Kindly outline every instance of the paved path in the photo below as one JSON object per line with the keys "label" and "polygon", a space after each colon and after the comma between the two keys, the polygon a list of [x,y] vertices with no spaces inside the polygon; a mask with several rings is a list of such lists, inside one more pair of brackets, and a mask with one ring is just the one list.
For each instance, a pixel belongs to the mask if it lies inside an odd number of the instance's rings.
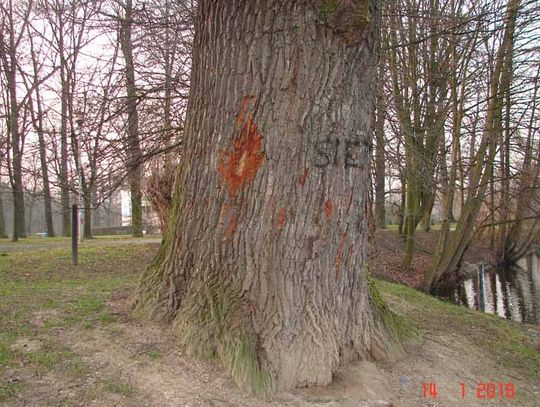
{"label": "paved path", "polygon": [[[42,242],[38,241],[34,242],[8,243],[4,243],[0,239],[0,253],[4,252],[19,251],[42,249],[51,249],[56,248],[71,247],[71,243],[69,240],[63,241],[54,241],[48,242],[45,237]],[[110,246],[132,244],[157,244],[161,243],[161,238],[147,238],[113,239],[98,239],[87,240],[80,243],[80,247],[97,246]]]}

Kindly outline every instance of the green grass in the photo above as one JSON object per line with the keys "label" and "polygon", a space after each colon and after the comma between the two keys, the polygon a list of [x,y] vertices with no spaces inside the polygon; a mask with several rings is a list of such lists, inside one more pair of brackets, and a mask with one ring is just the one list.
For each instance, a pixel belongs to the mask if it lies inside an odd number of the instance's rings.
{"label": "green grass", "polygon": [[8,335],[2,334],[0,337],[0,366],[11,366],[15,358],[15,352],[11,349],[11,345],[13,341]]}
{"label": "green grass", "polygon": [[[75,267],[70,264],[69,248],[12,252],[0,257],[0,365],[15,370],[23,367],[39,373],[51,372],[64,375],[67,381],[80,379],[89,373],[89,369],[74,350],[63,344],[57,333],[67,329],[94,329],[106,327],[108,334],[122,334],[122,329],[116,324],[117,316],[107,307],[111,296],[116,290],[134,287],[141,272],[154,254],[155,248],[145,245],[120,245],[116,246],[89,246],[80,248],[80,265]],[[519,325],[494,316],[473,311],[444,302],[408,287],[379,280],[374,281],[383,299],[420,334],[433,330],[458,333],[486,353],[497,359],[501,367],[523,372],[535,379],[540,379],[540,352],[534,348],[533,340]],[[135,391],[131,385],[117,378],[106,376],[93,385],[88,395],[91,399],[99,398],[105,393],[113,393],[128,397]],[[32,388],[34,382],[10,382],[0,374],[0,401],[5,401]],[[16,345],[22,340],[38,340],[41,346],[33,350],[24,350]],[[152,361],[162,360],[163,355],[156,347],[146,351],[146,357]]]}
{"label": "green grass", "polygon": [[118,394],[127,397],[131,396],[135,391],[132,385],[121,380],[116,378],[103,378],[99,380],[87,395],[87,398],[93,400],[100,399],[103,394],[108,392],[109,393]]}
{"label": "green grass", "polygon": [[152,360],[161,360],[163,356],[162,355],[160,351],[156,350],[151,350],[146,353],[148,357]]}
{"label": "green grass", "polygon": [[518,370],[526,373],[529,377],[540,380],[540,352],[536,350],[534,341],[518,323],[506,320],[497,316],[472,310],[443,301],[408,287],[377,279],[377,285],[383,297],[396,307],[417,328],[422,331],[437,329],[447,332],[456,332],[466,337],[470,337],[471,341],[488,355],[496,360],[504,367]]}
{"label": "green grass", "polygon": [[[25,238],[21,238],[16,242],[14,242],[9,239],[0,239],[0,244],[20,245],[29,244],[68,244],[71,242],[71,237],[63,237],[59,236],[53,237],[42,237],[34,235]],[[95,236],[91,239],[83,240],[83,246],[85,241],[95,243],[105,242],[113,240],[139,240],[161,238],[161,235],[157,234],[148,234],[141,238],[135,238],[130,235],[99,235]]]}
{"label": "green grass", "polygon": [[38,367],[45,371],[51,371],[60,365],[60,363],[68,360],[74,357],[73,352],[66,350],[53,350],[49,349],[42,351],[30,352],[25,355],[26,359],[33,364]]}
{"label": "green grass", "polygon": [[117,320],[116,316],[113,315],[108,312],[104,312],[99,315],[99,321],[103,324],[110,324],[116,321]]}
{"label": "green grass", "polygon": [[[99,324],[106,325],[113,323],[117,318],[107,310],[107,302],[113,292],[120,288],[133,287],[137,282],[139,274],[152,257],[156,248],[144,245],[117,245],[113,246],[90,246],[80,248],[80,266],[72,266],[69,248],[9,252],[0,258],[0,366],[8,366],[14,369],[25,368],[41,374],[51,371],[59,372],[70,378],[79,378],[88,373],[88,369],[77,354],[64,345],[55,333],[60,329],[72,328],[93,329]],[[30,383],[11,383],[4,380],[0,374],[0,401],[9,399],[28,388]],[[107,391],[124,395],[132,391],[130,386],[120,381],[105,380],[98,391]],[[20,342],[32,339],[41,345],[34,349],[20,347]]]}
{"label": "green grass", "polygon": [[90,371],[88,367],[83,364],[80,360],[70,360],[62,367],[62,371],[64,371],[69,377],[74,378],[80,378],[88,375]]}
{"label": "green grass", "polygon": [[10,383],[0,384],[0,402],[6,401],[13,397],[19,393],[20,393],[23,388],[23,384],[22,383],[12,382],[14,383]]}
{"label": "green grass", "polygon": [[[385,230],[390,231],[398,231],[398,224],[387,224]],[[442,225],[442,223],[436,223],[432,225],[432,230],[440,230]],[[452,223],[450,226],[450,230],[455,230],[457,225],[457,223]],[[420,231],[420,227],[419,226],[418,231]]]}

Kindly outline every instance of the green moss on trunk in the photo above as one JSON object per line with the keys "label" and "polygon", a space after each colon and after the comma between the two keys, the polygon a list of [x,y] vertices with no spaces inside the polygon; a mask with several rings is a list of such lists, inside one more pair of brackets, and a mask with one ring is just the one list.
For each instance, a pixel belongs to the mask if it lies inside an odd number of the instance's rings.
{"label": "green moss on trunk", "polygon": [[268,395],[273,389],[272,379],[269,373],[261,369],[257,355],[257,350],[250,323],[243,312],[244,307],[238,291],[230,280],[224,278],[220,275],[214,275],[208,279],[196,281],[197,287],[190,287],[188,296],[183,300],[181,309],[174,323],[174,330],[179,336],[188,353],[194,356],[204,358],[218,358],[226,369],[232,376],[239,387],[254,394],[262,396]]}
{"label": "green moss on trunk", "polygon": [[372,2],[369,0],[355,0],[351,1],[335,0],[323,0],[319,9],[322,20],[327,24],[336,29],[347,32],[363,29],[372,21],[372,12],[371,8]]}

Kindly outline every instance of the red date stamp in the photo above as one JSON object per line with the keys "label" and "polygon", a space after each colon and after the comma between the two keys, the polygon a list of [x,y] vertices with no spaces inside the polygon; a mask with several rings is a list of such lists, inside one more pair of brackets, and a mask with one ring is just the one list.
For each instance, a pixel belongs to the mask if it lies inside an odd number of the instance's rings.
{"label": "red date stamp", "polygon": [[[503,382],[483,382],[475,384],[477,385],[471,389],[464,383],[460,383],[461,398],[464,399],[468,397],[475,397],[478,399],[514,399],[516,390],[514,384],[510,382],[505,383]],[[427,398],[436,399],[438,395],[437,384],[434,382],[424,382],[422,385],[422,394],[423,398]]]}

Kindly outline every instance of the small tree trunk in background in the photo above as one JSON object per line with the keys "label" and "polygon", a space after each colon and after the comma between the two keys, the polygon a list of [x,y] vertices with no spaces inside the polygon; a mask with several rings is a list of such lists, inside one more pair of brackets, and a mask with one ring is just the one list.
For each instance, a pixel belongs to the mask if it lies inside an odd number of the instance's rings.
{"label": "small tree trunk in background", "polygon": [[131,205],[132,211],[131,215],[132,233],[134,237],[143,237],[142,210],[141,173],[142,157],[139,135],[139,121],[137,107],[137,95],[135,81],[135,73],[133,53],[132,33],[133,15],[133,7],[132,0],[127,0],[125,7],[125,16],[121,18],[119,40],[125,63],[125,75],[127,99],[126,104],[126,109],[128,116],[128,127],[126,144],[127,154],[127,167],[131,198]]}
{"label": "small tree trunk in background", "polygon": [[61,161],[60,166],[60,187],[62,214],[62,236],[71,236],[71,211],[69,186],[68,151],[68,129],[69,123],[68,110],[68,106],[70,98],[70,80],[68,72],[67,63],[64,53],[65,48],[64,43],[64,30],[62,10],[57,11],[57,16],[59,28],[58,33],[58,39],[60,62],[61,94],[61,121],[60,132],[61,152],[60,157]]}
{"label": "small tree trunk in background", "polygon": [[38,136],[39,154],[39,160],[41,167],[41,174],[43,186],[43,200],[45,220],[45,228],[48,237],[55,237],[52,213],[52,207],[51,188],[49,180],[49,169],[47,165],[47,151],[45,143],[45,135],[43,131],[43,110],[41,106],[41,96],[39,91],[39,87],[36,87],[36,93],[37,115],[36,120],[33,120],[36,125],[35,129]]}
{"label": "small tree trunk in background", "polygon": [[419,181],[414,174],[412,174],[406,178],[406,201],[404,225],[405,243],[405,248],[403,262],[403,267],[407,269],[411,268],[414,254],[415,244],[415,233],[418,222],[419,204],[419,188],[418,183]]}
{"label": "small tree trunk in background", "polygon": [[500,153],[500,215],[498,221],[500,224],[497,235],[497,241],[494,256],[497,263],[504,263],[505,259],[507,239],[509,230],[508,225],[510,206],[510,144],[511,134],[510,121],[511,97],[509,88],[512,76],[513,76],[511,60],[506,69],[509,71],[506,76],[507,78],[504,85],[505,97],[505,119],[504,127],[500,134],[500,141],[499,143]]}
{"label": "small tree trunk in background", "polygon": [[92,209],[91,192],[87,189],[83,193],[84,215],[84,239],[92,239],[93,235],[92,234]]}
{"label": "small tree trunk in background", "polygon": [[12,168],[10,180],[12,188],[13,200],[13,241],[17,241],[21,237],[26,237],[25,207],[22,174],[22,141],[19,129],[19,110],[17,97],[15,72],[16,64],[15,54],[14,51],[10,57],[11,61],[11,66],[14,71],[12,75],[10,75],[11,79],[8,83],[10,100],[10,109],[8,121],[8,127],[11,138],[12,160]]}
{"label": "small tree trunk in background", "polygon": [[[509,229],[504,246],[505,251],[504,256],[505,261],[509,263],[514,262],[527,253],[537,236],[538,232],[538,228],[536,220],[533,225],[529,223],[528,228],[524,227],[526,223],[525,219],[530,216],[537,213],[538,202],[538,198],[535,194],[536,190],[534,187],[536,181],[540,173],[540,139],[536,151],[536,166],[534,163],[535,159],[534,146],[534,137],[537,105],[533,102],[531,108],[526,143],[524,151],[524,158],[518,183],[517,192],[517,201],[515,205],[515,220],[509,225]],[[531,101],[537,100],[540,82],[540,67],[539,65],[534,81],[534,93]],[[529,232],[536,227],[536,233]]]}
{"label": "small tree trunk in background", "polygon": [[52,209],[52,199],[51,195],[49,177],[48,173],[44,142],[43,133],[39,139],[40,159],[42,176],[42,180],[44,189],[44,212],[47,235],[49,237],[56,237],[54,229]]}
{"label": "small tree trunk in background", "polygon": [[[36,98],[35,96],[36,108],[34,112],[33,101],[31,98],[29,102],[33,126],[38,136],[39,155],[43,189],[43,196],[45,223],[47,235],[49,237],[55,237],[52,210],[52,201],[50,187],[48,163],[44,130],[43,121],[44,114],[42,104],[40,87],[37,83],[35,87]],[[32,62],[35,74],[37,77],[39,70],[37,57],[35,54],[33,39],[30,39],[32,59]],[[38,78],[36,77],[36,82],[38,82]]]}
{"label": "small tree trunk in background", "polygon": [[377,85],[377,106],[375,128],[376,147],[375,152],[375,224],[377,228],[386,228],[385,193],[385,173],[386,169],[385,156],[385,139],[384,128],[386,113],[386,107],[382,75],[379,74]]}
{"label": "small tree trunk in background", "polygon": [[6,238],[8,237],[5,224],[4,209],[2,196],[1,185],[0,186],[0,238]]}
{"label": "small tree trunk in background", "polygon": [[432,224],[431,219],[432,214],[436,196],[435,193],[430,193],[427,197],[425,204],[424,202],[425,207],[422,213],[421,225],[422,231],[427,232],[431,231]]}
{"label": "small tree trunk in background", "polygon": [[[452,223],[455,222],[455,217],[453,213],[453,205],[455,193],[455,185],[450,185],[450,176],[448,171],[446,148],[446,146],[443,142],[440,147],[441,153],[440,173],[442,198],[443,202],[447,200],[451,203],[450,207],[448,208],[449,212],[443,215],[443,219],[446,215],[448,221]],[[453,180],[454,184],[455,184],[455,179]]]}
{"label": "small tree trunk in background", "polygon": [[62,235],[66,237],[71,235],[71,211],[69,187],[68,164],[68,147],[67,132],[60,131],[60,137],[61,147],[60,180],[59,178],[60,186],[60,196]]}
{"label": "small tree trunk in background", "polygon": [[[2,33],[0,37],[0,55],[1,67],[0,72],[4,77],[4,86],[3,91],[5,95],[3,99],[6,109],[4,116],[6,120],[6,130],[8,145],[11,150],[11,158],[7,163],[13,199],[13,233],[12,240],[17,241],[19,237],[26,237],[25,208],[22,175],[22,159],[24,143],[24,134],[20,128],[20,116],[21,106],[17,97],[18,85],[17,81],[18,65],[18,50],[22,36],[29,19],[31,7],[27,9],[22,21],[15,21],[16,17],[15,8],[12,1],[2,4]],[[17,32],[19,28],[21,32]]]}
{"label": "small tree trunk in background", "polygon": [[[239,385],[254,392],[326,384],[344,363],[361,358],[382,356],[391,342],[382,342],[386,331],[368,283],[368,205],[372,123],[375,103],[377,15],[368,22],[359,21],[358,10],[368,3],[354,1],[340,4],[333,14],[319,1],[201,0],[199,6],[193,55],[192,85],[185,132],[185,160],[181,167],[168,226],[161,250],[139,285],[136,310],[142,315],[170,321],[189,353],[202,356],[216,355]],[[368,4],[375,14],[380,10],[376,2]]]}
{"label": "small tree trunk in background", "polygon": [[27,199],[27,217],[26,232],[28,236],[31,236],[33,232],[33,217],[36,198],[36,196],[31,196],[31,199]]}
{"label": "small tree trunk in background", "polygon": [[401,183],[401,187],[400,202],[398,216],[398,235],[403,236],[405,232],[404,230],[405,222],[406,200],[406,184],[404,176],[401,176],[400,179]]}

